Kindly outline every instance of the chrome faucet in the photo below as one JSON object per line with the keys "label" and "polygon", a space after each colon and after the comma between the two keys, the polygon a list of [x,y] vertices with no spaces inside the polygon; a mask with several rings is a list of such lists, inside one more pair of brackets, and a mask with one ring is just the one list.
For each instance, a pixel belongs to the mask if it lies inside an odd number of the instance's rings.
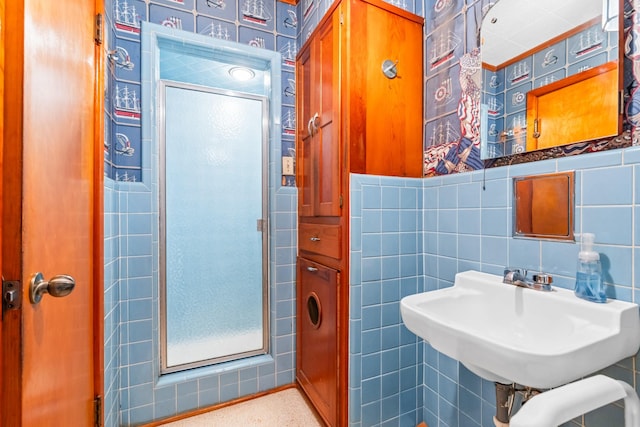
{"label": "chrome faucet", "polygon": [[503,283],[526,288],[542,291],[552,291],[553,289],[551,286],[553,279],[551,275],[544,273],[539,273],[533,274],[533,281],[527,281],[527,270],[520,268],[505,268],[504,271]]}

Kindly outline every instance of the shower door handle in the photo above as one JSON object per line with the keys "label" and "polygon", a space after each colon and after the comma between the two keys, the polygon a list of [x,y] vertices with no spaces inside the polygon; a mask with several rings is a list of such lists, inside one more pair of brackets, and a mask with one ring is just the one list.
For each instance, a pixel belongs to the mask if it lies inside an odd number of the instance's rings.
{"label": "shower door handle", "polygon": [[75,280],[72,276],[66,275],[56,275],[48,281],[44,281],[44,276],[38,272],[32,276],[30,283],[30,300],[32,304],[37,304],[41,301],[43,294],[48,294],[55,297],[63,297],[69,295],[75,287]]}

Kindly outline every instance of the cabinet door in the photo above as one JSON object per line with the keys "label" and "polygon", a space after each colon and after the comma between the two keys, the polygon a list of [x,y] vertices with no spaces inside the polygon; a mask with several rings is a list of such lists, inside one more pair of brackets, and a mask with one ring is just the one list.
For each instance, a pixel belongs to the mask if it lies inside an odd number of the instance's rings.
{"label": "cabinet door", "polygon": [[296,83],[297,113],[299,117],[297,137],[297,185],[299,189],[299,215],[303,217],[316,216],[339,216],[341,212],[341,156],[339,132],[339,46],[339,34],[333,29],[338,29],[339,13],[335,13],[323,26],[319,28],[307,46],[301,51],[296,63]]}
{"label": "cabinet door", "polygon": [[310,125],[312,106],[312,84],[313,80],[312,71],[312,59],[311,61],[312,45],[301,52],[297,60],[296,67],[296,92],[297,130],[296,134],[297,138],[296,157],[296,183],[299,190],[298,199],[298,211],[300,216],[314,216],[314,208],[313,204],[314,196],[313,186],[312,149],[312,137],[310,131]]}
{"label": "cabinet door", "polygon": [[[394,176],[421,177],[423,152],[423,87],[424,83],[423,62],[423,33],[422,18],[402,11],[396,11],[385,2],[363,1],[353,1],[348,26],[350,35],[348,59],[342,68],[348,77],[349,110],[345,115],[349,119],[346,138],[349,145],[350,172]],[[395,64],[396,78],[390,78],[382,72],[382,64]]]}
{"label": "cabinet door", "polygon": [[298,263],[297,312],[297,377],[298,381],[320,414],[331,427],[337,425],[337,398],[338,394],[337,349],[337,301],[339,277],[338,271],[300,257]]}
{"label": "cabinet door", "polygon": [[340,134],[339,130],[340,96],[339,91],[340,87],[339,74],[340,67],[339,48],[340,39],[339,28],[339,18],[341,9],[337,8],[332,17],[316,35],[316,58],[314,63],[319,71],[318,75],[319,83],[319,107],[317,123],[317,133],[314,138],[314,147],[317,166],[317,173],[315,186],[317,199],[316,216],[339,216],[341,211],[341,165]]}

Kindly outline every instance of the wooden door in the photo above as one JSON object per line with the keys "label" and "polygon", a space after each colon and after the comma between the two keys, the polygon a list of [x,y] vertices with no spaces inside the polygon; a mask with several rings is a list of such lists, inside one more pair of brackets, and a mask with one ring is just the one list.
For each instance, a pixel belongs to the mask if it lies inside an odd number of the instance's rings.
{"label": "wooden door", "polygon": [[313,60],[313,65],[317,71],[316,77],[318,93],[318,118],[313,125],[317,128],[317,133],[314,137],[313,146],[316,170],[314,187],[315,193],[315,216],[340,216],[342,207],[341,198],[341,185],[342,159],[340,133],[340,38],[340,16],[343,8],[339,5],[317,34],[315,42],[317,46]]}
{"label": "wooden door", "polygon": [[[101,0],[66,0],[62,2],[36,0],[6,1],[6,14],[4,47],[7,58],[12,58],[5,69],[4,118],[3,208],[2,271],[5,280],[20,280],[23,286],[21,309],[5,313],[3,324],[2,404],[1,413],[2,426],[91,426],[95,424],[94,399],[102,394],[102,239],[102,87],[102,48],[94,40],[96,13],[102,10]],[[38,305],[29,301],[29,282],[35,272],[42,272],[46,281],[59,274],[68,274],[75,278],[75,288],[68,296],[56,298],[45,294]]]}
{"label": "wooden door", "polygon": [[296,81],[297,85],[296,94],[296,99],[297,129],[296,136],[297,140],[296,153],[296,184],[299,190],[298,199],[298,212],[301,217],[309,217],[314,215],[313,197],[312,160],[312,138],[310,125],[312,106],[312,88],[314,88],[312,70],[312,45],[308,45],[305,49],[301,51],[296,63]]}

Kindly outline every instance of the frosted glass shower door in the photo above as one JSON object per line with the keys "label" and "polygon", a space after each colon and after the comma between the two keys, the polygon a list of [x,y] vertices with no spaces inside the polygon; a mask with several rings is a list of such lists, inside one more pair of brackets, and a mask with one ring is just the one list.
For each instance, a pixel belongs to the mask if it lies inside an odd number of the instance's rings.
{"label": "frosted glass shower door", "polygon": [[164,324],[162,362],[164,373],[267,352],[267,346],[265,250],[267,238],[259,220],[266,218],[265,157],[267,130],[267,103],[265,98],[242,94],[217,91],[202,87],[166,82],[161,86],[164,91],[164,141],[161,145],[160,164],[164,166],[164,176],[160,178],[160,242],[161,311]]}

